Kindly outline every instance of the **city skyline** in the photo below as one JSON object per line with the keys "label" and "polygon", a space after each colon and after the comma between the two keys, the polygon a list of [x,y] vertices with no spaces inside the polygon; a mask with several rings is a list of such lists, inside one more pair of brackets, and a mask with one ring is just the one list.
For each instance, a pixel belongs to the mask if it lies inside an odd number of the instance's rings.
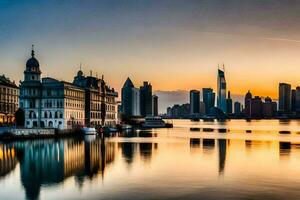
{"label": "city skyline", "polygon": [[[65,1],[56,2],[38,1],[14,2],[4,1],[0,3],[1,17],[1,27],[7,31],[1,33],[0,41],[2,45],[0,52],[2,74],[6,75],[17,82],[22,78],[23,61],[29,56],[26,50],[34,43],[45,76],[56,77],[61,80],[71,81],[82,62],[84,74],[89,74],[90,70],[110,80],[119,92],[126,77],[132,77],[134,82],[141,83],[145,80],[149,80],[157,91],[171,91],[197,89],[210,87],[216,90],[216,84],[214,78],[217,64],[225,63],[226,69],[226,78],[232,94],[244,95],[249,89],[259,96],[269,96],[275,99],[278,95],[277,86],[279,82],[288,82],[295,86],[299,85],[297,74],[300,61],[297,55],[300,49],[298,33],[298,23],[297,18],[300,7],[292,2],[284,3],[277,1],[246,1],[242,3],[233,0],[226,2],[216,0],[208,2],[200,1],[189,1],[189,4],[178,1],[148,1],[129,3],[114,1],[91,1],[87,4],[77,0],[71,4]],[[280,11],[281,18],[276,17]]]}

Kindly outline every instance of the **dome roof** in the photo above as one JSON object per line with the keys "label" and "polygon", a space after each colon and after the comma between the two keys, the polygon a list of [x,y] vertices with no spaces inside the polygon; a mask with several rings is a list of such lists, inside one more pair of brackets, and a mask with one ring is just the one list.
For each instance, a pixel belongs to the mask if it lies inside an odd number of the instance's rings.
{"label": "dome roof", "polygon": [[26,63],[26,67],[27,69],[31,69],[32,67],[39,68],[39,64],[38,60],[34,57],[33,57],[29,59],[28,59]]}
{"label": "dome roof", "polygon": [[83,72],[84,71],[80,70],[77,72],[77,76],[83,76]]}
{"label": "dome roof", "polygon": [[32,48],[31,56],[32,56],[31,58],[27,60],[26,65],[26,71],[40,71],[39,68],[40,64],[39,66],[39,61],[34,57],[35,53],[34,55],[34,51]]}

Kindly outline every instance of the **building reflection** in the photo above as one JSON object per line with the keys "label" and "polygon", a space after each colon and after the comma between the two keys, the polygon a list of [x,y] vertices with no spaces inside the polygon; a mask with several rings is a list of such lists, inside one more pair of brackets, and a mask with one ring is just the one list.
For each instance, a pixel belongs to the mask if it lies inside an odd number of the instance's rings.
{"label": "building reflection", "polygon": [[279,153],[280,157],[283,157],[281,158],[289,156],[291,152],[291,142],[279,142]]}
{"label": "building reflection", "polygon": [[15,149],[6,145],[0,144],[0,179],[8,174],[15,169],[16,164],[18,163],[17,160],[15,153]]}
{"label": "building reflection", "polygon": [[226,156],[227,143],[226,139],[218,139],[218,143],[219,155],[219,174],[223,174],[225,166]]}
{"label": "building reflection", "polygon": [[208,154],[214,153],[213,152],[215,145],[215,139],[203,139],[202,144],[203,142],[203,153]]}
{"label": "building reflection", "polygon": [[193,148],[199,148],[200,146],[200,138],[190,138],[190,147]]}
{"label": "building reflection", "polygon": [[[149,143],[151,142],[147,143],[139,143],[139,147],[141,159],[144,161],[150,161],[152,156],[153,147],[153,143]],[[156,147],[157,149],[157,144]]]}
{"label": "building reflection", "polygon": [[83,183],[84,176],[91,179],[101,174],[103,176],[106,165],[114,161],[115,157],[115,147],[114,143],[105,143],[103,139],[96,139],[92,141],[88,141],[75,139],[69,140],[39,140],[14,143],[16,149],[16,155],[20,163],[21,181],[25,190],[27,200],[28,199],[38,199],[41,187],[61,183],[68,177],[75,176],[80,187]]}
{"label": "building reflection", "polygon": [[118,143],[118,147],[121,148],[122,154],[122,156],[125,160],[127,164],[131,164],[133,161],[133,157],[134,159],[135,152],[137,152],[137,143],[123,142],[122,143]]}

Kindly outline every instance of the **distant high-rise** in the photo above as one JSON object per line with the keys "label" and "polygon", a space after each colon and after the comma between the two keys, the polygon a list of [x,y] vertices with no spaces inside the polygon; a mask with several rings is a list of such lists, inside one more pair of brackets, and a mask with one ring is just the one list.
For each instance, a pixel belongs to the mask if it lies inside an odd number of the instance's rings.
{"label": "distant high-rise", "polygon": [[152,107],[153,111],[152,112],[153,116],[158,116],[158,96],[154,95],[153,94],[152,101],[152,105],[153,103]]}
{"label": "distant high-rise", "polygon": [[286,83],[279,83],[279,111],[282,112],[290,112],[291,110],[291,85]]}
{"label": "distant high-rise", "polygon": [[144,85],[140,87],[140,107],[141,115],[144,117],[153,115],[152,114],[152,85],[149,83],[145,81],[143,84]]}
{"label": "distant high-rise", "polygon": [[139,116],[140,114],[140,93],[138,88],[135,88],[130,78],[127,78],[127,79],[123,86],[122,91],[122,109],[123,115],[128,116],[126,117],[135,116]]}
{"label": "distant high-rise", "polygon": [[218,91],[217,100],[217,107],[225,113],[227,112],[226,109],[227,105],[226,100],[226,85],[225,74],[223,70],[218,69],[217,87]]}
{"label": "distant high-rise", "polygon": [[244,110],[246,118],[247,117],[251,117],[251,105],[252,95],[250,91],[249,90],[245,96],[245,103],[244,101],[245,106],[245,110]]}
{"label": "distant high-rise", "polygon": [[296,104],[295,108],[296,106],[296,111],[299,112],[300,112],[300,87],[296,87]]}
{"label": "distant high-rise", "polygon": [[236,116],[240,115],[241,111],[241,103],[239,102],[234,102],[234,115]]}
{"label": "distant high-rise", "polygon": [[228,91],[228,98],[226,100],[226,108],[227,114],[232,114],[232,101],[230,93],[230,91]]}
{"label": "distant high-rise", "polygon": [[199,114],[200,110],[200,91],[196,90],[191,90],[190,93],[190,114],[194,115],[195,114]]}
{"label": "distant high-rise", "polygon": [[291,91],[291,111],[294,111],[292,112],[296,111],[296,91],[297,90],[293,89]]}
{"label": "distant high-rise", "polygon": [[210,111],[213,106],[214,108],[215,102],[215,93],[214,93],[212,88],[204,88],[202,89],[203,97],[203,101],[205,105],[205,113],[206,115],[210,114]]}
{"label": "distant high-rise", "polygon": [[251,99],[251,116],[249,117],[254,118],[261,118],[262,116],[262,108],[263,104],[261,98],[259,96],[255,96],[255,97]]}
{"label": "distant high-rise", "polygon": [[262,114],[264,118],[271,118],[275,116],[277,108],[277,103],[272,101],[273,100],[269,97],[267,97],[266,96],[265,101],[263,104],[262,110]]}

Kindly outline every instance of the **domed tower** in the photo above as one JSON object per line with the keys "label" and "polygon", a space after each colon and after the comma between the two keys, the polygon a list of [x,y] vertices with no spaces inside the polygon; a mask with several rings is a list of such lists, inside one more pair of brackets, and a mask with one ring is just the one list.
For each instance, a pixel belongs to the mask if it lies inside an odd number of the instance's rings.
{"label": "domed tower", "polygon": [[34,47],[32,44],[31,58],[27,60],[26,64],[26,68],[24,72],[24,80],[27,81],[40,81],[41,73],[39,63],[37,59],[35,57]]}

